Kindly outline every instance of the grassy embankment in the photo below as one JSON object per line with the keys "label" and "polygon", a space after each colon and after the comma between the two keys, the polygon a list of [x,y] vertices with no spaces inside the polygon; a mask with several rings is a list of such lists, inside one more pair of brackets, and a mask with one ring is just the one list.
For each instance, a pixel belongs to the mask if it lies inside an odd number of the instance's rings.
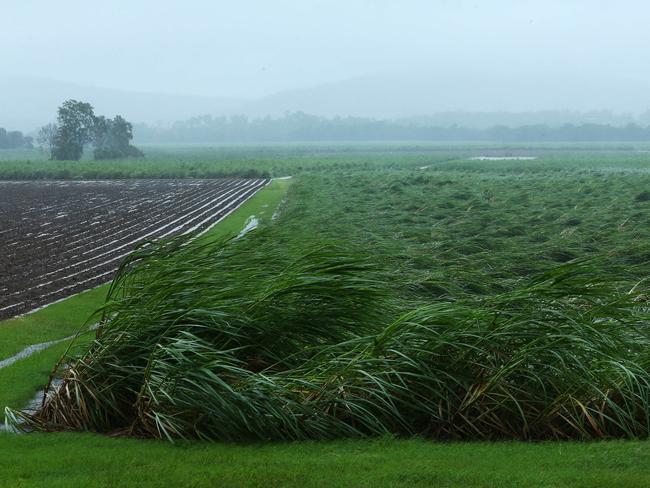
{"label": "grassy embankment", "polygon": [[[13,356],[28,346],[61,339],[82,331],[95,320],[90,316],[103,304],[109,285],[103,285],[49,306],[31,314],[0,322],[0,360]],[[4,413],[4,406],[20,407],[33,397],[35,392],[44,386],[53,366],[68,346],[68,342],[54,345],[27,358],[0,369],[0,404]],[[289,185],[289,180],[274,180],[212,229],[205,236],[220,236],[237,235],[241,230],[250,216],[254,215],[263,223],[268,221],[284,196]],[[92,332],[85,336],[90,341]]]}

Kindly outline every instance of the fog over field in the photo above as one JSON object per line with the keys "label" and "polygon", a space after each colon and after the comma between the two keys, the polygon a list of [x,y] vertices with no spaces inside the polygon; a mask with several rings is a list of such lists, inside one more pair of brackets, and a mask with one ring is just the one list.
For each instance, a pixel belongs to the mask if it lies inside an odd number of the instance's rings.
{"label": "fog over field", "polygon": [[168,122],[201,114],[265,116],[300,110],[322,116],[353,115],[379,118],[413,117],[443,112],[595,111],[608,110],[631,119],[650,108],[650,34],[646,25],[650,7],[643,1],[479,1],[411,0],[393,2],[385,0],[239,1],[188,0],[184,2],[152,0],[103,2],[27,0],[3,4],[3,25],[0,31],[0,125],[28,131],[52,119],[55,109],[65,98],[78,97],[93,103],[100,111],[120,113],[134,122]]}

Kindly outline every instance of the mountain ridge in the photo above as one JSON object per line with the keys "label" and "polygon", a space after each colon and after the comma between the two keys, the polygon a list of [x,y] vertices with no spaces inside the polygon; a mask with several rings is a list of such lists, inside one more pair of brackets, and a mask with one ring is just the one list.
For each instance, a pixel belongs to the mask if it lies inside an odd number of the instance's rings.
{"label": "mountain ridge", "polygon": [[42,78],[0,76],[0,126],[29,132],[55,119],[56,109],[65,99],[74,98],[90,102],[99,113],[109,116],[119,114],[136,124],[162,125],[206,114],[216,116],[245,115],[249,117],[276,117],[288,112],[302,112],[325,117],[350,116],[380,119],[414,119],[430,117],[436,114],[448,114],[437,119],[443,125],[468,123],[466,114],[494,114],[477,123],[484,125],[499,124],[510,119],[497,114],[536,113],[554,113],[549,117],[513,117],[526,123],[547,123],[566,115],[566,122],[626,123],[650,108],[650,81],[605,77],[589,82],[576,78],[546,77],[539,75],[515,76],[507,73],[501,76],[460,72],[436,75],[377,75],[354,78],[297,89],[282,91],[259,98],[245,99],[211,96],[156,93],[97,87]]}

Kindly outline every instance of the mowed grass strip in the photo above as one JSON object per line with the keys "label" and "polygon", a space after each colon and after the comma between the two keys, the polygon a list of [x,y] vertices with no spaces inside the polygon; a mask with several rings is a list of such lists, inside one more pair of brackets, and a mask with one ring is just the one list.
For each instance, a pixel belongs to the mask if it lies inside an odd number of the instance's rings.
{"label": "mowed grass strip", "polygon": [[514,487],[630,488],[650,486],[650,452],[647,442],[565,443],[436,443],[419,440],[384,439],[367,441],[307,442],[243,445],[198,443],[171,445],[160,442],[103,437],[87,434],[33,434],[20,436],[0,435],[0,485],[15,487],[157,487],[180,486],[205,487],[392,487],[466,487],[481,488]]}
{"label": "mowed grass strip", "polygon": [[28,346],[64,338],[83,330],[86,323],[93,320],[93,312],[101,306],[108,290],[108,285],[102,285],[46,307],[33,313],[17,317],[0,322],[0,360],[8,358],[17,354]]}
{"label": "mowed grass strip", "polygon": [[[69,345],[68,340],[51,346],[43,350],[0,370],[0,406],[25,406],[34,398],[37,391],[44,389],[53,368],[59,359],[65,352]],[[0,413],[0,420],[4,419],[4,407]],[[90,339],[90,335],[86,336]]]}
{"label": "mowed grass strip", "polygon": [[[84,330],[97,319],[92,314],[103,305],[109,285],[102,285],[49,306],[34,313],[0,322],[0,360],[14,356],[30,345],[62,339]],[[0,417],[4,417],[4,406],[20,408],[32,397],[36,391],[44,386],[51,370],[68,345],[69,340],[52,346],[29,357],[18,361],[4,368],[0,368]],[[220,236],[235,235],[239,233],[251,215],[255,215],[260,223],[269,222],[274,212],[282,200],[290,184],[290,180],[274,180],[209,231],[204,236]]]}

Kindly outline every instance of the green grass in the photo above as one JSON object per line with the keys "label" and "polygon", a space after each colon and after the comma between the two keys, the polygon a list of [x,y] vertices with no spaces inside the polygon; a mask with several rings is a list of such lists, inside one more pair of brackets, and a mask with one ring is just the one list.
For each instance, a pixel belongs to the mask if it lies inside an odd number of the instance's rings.
{"label": "green grass", "polygon": [[417,440],[396,440],[278,443],[262,445],[231,445],[198,443],[173,446],[158,442],[74,434],[41,435],[34,434],[22,436],[0,435],[0,484],[14,488],[61,487],[165,487],[169,486],[208,487],[220,486],[235,487],[397,487],[548,488],[642,488],[650,485],[650,451],[647,442],[570,443],[435,443]]}
{"label": "green grass", "polygon": [[[54,366],[65,352],[68,346],[68,342],[63,342],[51,346],[22,360],[0,369],[0,405],[7,406],[22,407],[28,404],[34,397],[36,392],[45,388]],[[4,412],[1,413],[0,420],[4,421]],[[88,344],[90,338],[85,338],[84,342]]]}
{"label": "green grass", "polygon": [[220,222],[204,235],[206,239],[224,237],[237,235],[244,227],[249,217],[254,216],[258,219],[260,225],[268,224],[284,198],[291,184],[291,179],[277,179],[271,181],[267,186],[247,201],[225,219]]}
{"label": "green grass", "polygon": [[13,356],[29,345],[41,343],[64,338],[82,331],[87,321],[93,322],[92,314],[100,307],[104,300],[108,289],[107,284],[79,294],[62,301],[55,303],[33,313],[0,322],[0,358],[4,359]]}
{"label": "green grass", "polygon": [[[67,161],[49,161],[37,150],[0,150],[0,179],[88,179],[217,177],[227,175],[263,175],[280,176],[353,170],[412,169],[454,161],[447,169],[458,169],[483,171],[489,167],[522,172],[532,171],[541,166],[542,170],[584,167],[585,169],[610,165],[615,169],[625,159],[630,167],[647,168],[649,143],[605,143],[595,144],[573,143],[485,143],[455,142],[445,143],[388,141],[361,143],[285,143],[259,145],[249,144],[196,144],[192,145],[172,144],[146,145],[142,147],[147,157],[143,159],[96,161],[85,159],[77,162]],[[527,162],[517,161],[492,161],[487,163],[467,160],[470,156],[491,155],[502,156],[511,154],[539,156],[540,160]]]}
{"label": "green grass", "polygon": [[133,178],[209,178],[227,176],[267,176],[280,177],[308,172],[334,171],[348,168],[413,167],[460,157],[454,150],[452,154],[442,148],[415,147],[407,145],[394,146],[378,145],[357,146],[343,145],[335,146],[281,144],[265,146],[240,145],[234,146],[152,146],[145,149],[147,158],[103,161],[49,161],[36,158],[30,159],[29,152],[25,154],[25,160],[15,159],[3,160],[0,153],[0,179],[17,180],[46,179],[110,179]]}
{"label": "green grass", "polygon": [[[104,303],[109,286],[103,285],[54,304],[30,314],[0,322],[0,359],[11,357],[30,345],[61,339],[85,330],[86,326],[96,322],[98,317],[91,317]],[[36,391],[44,386],[54,365],[66,348],[68,343],[56,345],[0,370],[0,405],[20,408],[27,400],[31,399]],[[254,215],[263,223],[268,223],[284,196],[290,184],[290,180],[274,180],[204,235],[206,239],[234,235],[241,231],[250,215]]]}

